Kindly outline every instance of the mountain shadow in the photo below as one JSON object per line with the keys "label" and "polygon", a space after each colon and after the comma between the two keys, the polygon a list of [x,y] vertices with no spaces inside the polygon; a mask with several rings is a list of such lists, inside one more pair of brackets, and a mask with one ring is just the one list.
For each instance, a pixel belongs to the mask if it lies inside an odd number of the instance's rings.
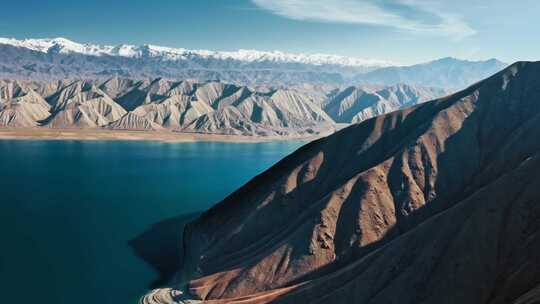
{"label": "mountain shadow", "polygon": [[182,239],[183,229],[185,225],[199,216],[201,212],[194,212],[166,219],[158,222],[152,225],[141,234],[132,239],[128,243],[136,255],[147,263],[158,272],[159,277],[151,283],[149,287],[153,288],[164,285],[174,277],[176,270],[180,268],[182,264],[182,250],[183,252]]}

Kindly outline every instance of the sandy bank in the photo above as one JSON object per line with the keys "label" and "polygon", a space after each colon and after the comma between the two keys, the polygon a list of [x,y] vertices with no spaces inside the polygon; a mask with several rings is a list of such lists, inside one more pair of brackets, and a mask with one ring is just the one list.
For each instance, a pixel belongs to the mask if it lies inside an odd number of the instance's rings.
{"label": "sandy bank", "polygon": [[215,141],[230,142],[259,142],[283,140],[313,140],[321,137],[325,135],[307,136],[251,136],[210,134],[196,133],[185,133],[165,131],[141,131],[89,129],[61,129],[39,128],[0,128],[0,140],[5,139],[28,140],[94,140],[105,141],[109,140],[113,141],[120,140],[154,141],[175,142]]}

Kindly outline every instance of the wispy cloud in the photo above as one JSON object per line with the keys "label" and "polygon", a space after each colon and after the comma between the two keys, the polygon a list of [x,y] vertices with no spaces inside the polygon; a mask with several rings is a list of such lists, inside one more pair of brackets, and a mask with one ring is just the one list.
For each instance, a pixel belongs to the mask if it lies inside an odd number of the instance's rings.
{"label": "wispy cloud", "polygon": [[290,19],[340,23],[364,24],[389,27],[417,34],[433,35],[450,37],[454,39],[460,39],[477,33],[459,15],[448,13],[444,7],[444,0],[250,0],[256,5],[273,13]]}

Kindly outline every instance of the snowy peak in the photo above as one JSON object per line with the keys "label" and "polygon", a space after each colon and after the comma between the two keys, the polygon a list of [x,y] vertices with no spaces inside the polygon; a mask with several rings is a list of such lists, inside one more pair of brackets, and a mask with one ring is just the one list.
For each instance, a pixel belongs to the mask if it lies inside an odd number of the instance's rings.
{"label": "snowy peak", "polygon": [[[397,66],[385,61],[361,59],[327,54],[294,54],[277,51],[270,52],[253,50],[224,51],[194,50],[158,46],[149,44],[139,45],[120,44],[116,46],[78,43],[64,38],[44,39],[28,39],[20,40],[0,37],[0,67],[0,78],[11,79],[56,80],[72,78],[107,78],[115,75],[133,79],[163,78],[168,79],[195,79],[199,81],[218,80],[243,86],[288,87],[305,84],[344,86],[363,84],[395,85],[399,83],[455,89],[463,88],[503,69],[507,65],[496,60],[472,61],[446,58],[410,66]],[[72,56],[74,60],[63,60],[67,56]]]}
{"label": "snowy peak", "polygon": [[45,53],[57,53],[66,54],[73,53],[94,56],[117,56],[133,58],[152,57],[171,61],[193,59],[198,59],[231,60],[251,63],[256,62],[293,63],[312,65],[330,65],[350,67],[384,67],[393,65],[391,62],[373,59],[363,59],[336,55],[324,54],[294,54],[277,51],[263,51],[251,50],[225,51],[193,50],[166,47],[147,44],[138,46],[126,44],[121,44],[116,46],[91,44],[83,44],[72,41],[68,39],[59,37],[51,39],[28,39],[20,40],[12,38],[0,38],[0,44],[4,44],[28,49]]}
{"label": "snowy peak", "polygon": [[45,53],[78,53],[88,55],[98,55],[109,54],[112,48],[110,47],[88,44],[82,44],[74,42],[64,38],[47,39],[29,39],[19,40],[11,38],[0,38],[0,44],[5,44],[28,49]]}

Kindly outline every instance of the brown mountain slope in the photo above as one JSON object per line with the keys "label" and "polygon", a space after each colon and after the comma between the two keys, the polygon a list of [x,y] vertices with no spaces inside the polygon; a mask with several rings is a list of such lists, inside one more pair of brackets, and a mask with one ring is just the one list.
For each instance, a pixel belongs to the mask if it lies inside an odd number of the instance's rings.
{"label": "brown mountain slope", "polygon": [[[461,92],[445,98],[371,119],[305,146],[244,186],[189,225],[184,232],[184,262],[175,288],[159,290],[144,300],[149,303],[172,303],[174,298],[206,299],[213,303],[532,303],[537,300],[540,281],[540,142],[540,63],[516,63],[504,71]],[[185,293],[179,297],[177,290]]]}

